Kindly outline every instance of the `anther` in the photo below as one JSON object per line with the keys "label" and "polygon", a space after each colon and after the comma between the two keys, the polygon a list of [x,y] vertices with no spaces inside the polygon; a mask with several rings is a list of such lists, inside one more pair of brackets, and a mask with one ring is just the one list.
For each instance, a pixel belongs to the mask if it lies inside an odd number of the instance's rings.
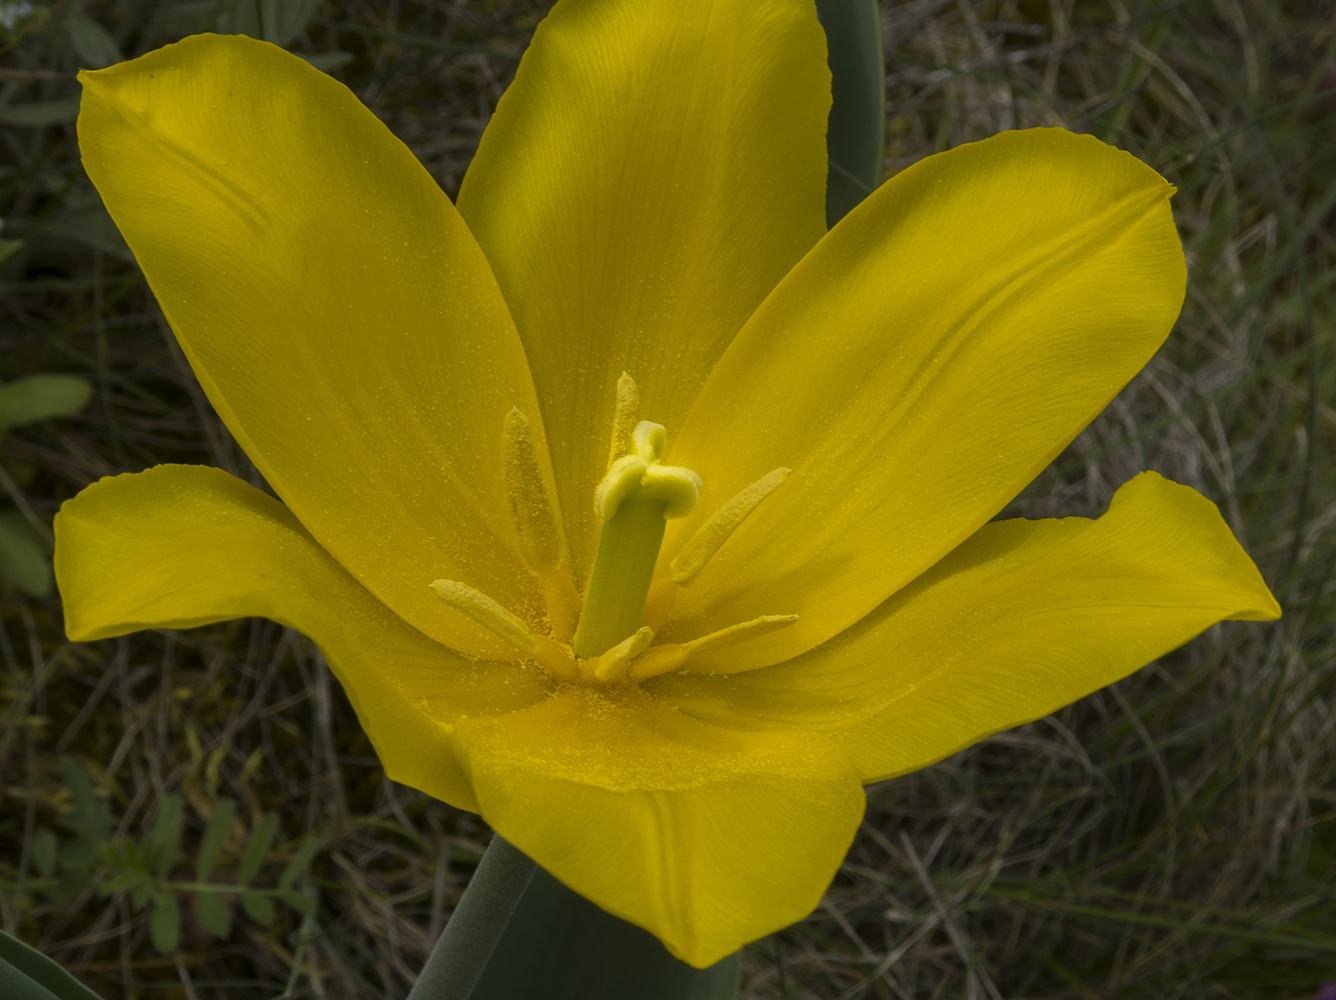
{"label": "anther", "polygon": [[615,407],[612,428],[610,450],[607,467],[610,471],[617,460],[631,451],[633,433],[638,417],[640,402],[638,385],[629,373],[623,372],[617,381],[615,393]]}
{"label": "anther", "polygon": [[652,641],[654,634],[653,630],[647,627],[641,627],[637,631],[602,654],[594,660],[593,676],[598,681],[607,683],[618,680],[626,675],[626,663],[647,649]]}
{"label": "anther", "polygon": [[570,574],[562,524],[554,494],[543,471],[529,421],[519,409],[513,407],[504,417],[502,433],[502,462],[510,517],[523,561],[538,576],[554,634],[565,637],[570,635],[578,615],[579,597]]}
{"label": "anther", "polygon": [[520,619],[485,594],[457,581],[439,579],[429,585],[437,596],[450,607],[464,614],[523,652],[533,655],[538,652],[538,642]]}
{"label": "anther", "polygon": [[442,579],[431,582],[430,587],[446,605],[464,614],[515,648],[533,658],[555,675],[566,680],[575,680],[578,675],[574,662],[550,639],[532,634],[521,620],[489,596],[460,582]]}
{"label": "anther", "polygon": [[798,620],[798,615],[766,615],[734,625],[682,644],[667,644],[651,649],[643,656],[629,665],[627,676],[633,681],[639,682],[654,676],[676,670],[691,670],[689,660],[694,655],[706,651],[713,651],[744,640],[749,640],[790,625]]}
{"label": "anther", "polygon": [[530,568],[539,573],[557,565],[562,559],[561,527],[555,512],[555,506],[544,481],[529,422],[521,411],[513,407],[505,416],[503,424],[502,458],[510,513],[523,556]]}
{"label": "anther", "polygon": [[670,564],[673,583],[688,585],[736,529],[765,498],[785,481],[790,470],[782,467],[773,470],[740,492],[716,511],[693,535]]}

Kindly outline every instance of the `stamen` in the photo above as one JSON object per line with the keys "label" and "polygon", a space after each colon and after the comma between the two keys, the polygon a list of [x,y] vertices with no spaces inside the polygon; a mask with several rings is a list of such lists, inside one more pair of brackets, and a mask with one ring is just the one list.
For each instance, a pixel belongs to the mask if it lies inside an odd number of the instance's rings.
{"label": "stamen", "polygon": [[792,624],[798,620],[798,615],[765,615],[742,623],[736,624],[683,644],[667,644],[651,649],[642,657],[629,665],[627,675],[630,680],[638,682],[660,674],[682,669],[692,655],[705,651],[713,651],[740,641],[752,639]]}
{"label": "stamen", "polygon": [[627,662],[647,649],[652,641],[654,634],[653,630],[643,626],[630,636],[602,654],[594,660],[593,677],[600,682],[613,682],[625,676]]}
{"label": "stamen", "polygon": [[512,408],[504,418],[502,447],[504,472],[511,517],[525,562],[537,573],[555,567],[562,559],[561,530],[554,504],[542,475],[528,420],[518,408]]}
{"label": "stamen", "polygon": [[697,530],[670,564],[673,582],[683,586],[688,585],[737,528],[758,505],[786,479],[790,469],[781,467],[773,470],[743,490],[722,506]]}
{"label": "stamen", "polygon": [[704,650],[712,650],[774,631],[792,624],[798,620],[798,615],[793,614],[785,615],[763,615],[749,621],[739,623],[683,644],[683,648],[689,655]]}
{"label": "stamen", "polygon": [[633,434],[639,413],[640,401],[638,385],[629,373],[623,372],[617,382],[610,451],[607,466],[609,471],[617,460],[631,451]]}
{"label": "stamen", "polygon": [[539,649],[538,641],[528,630],[522,621],[490,597],[460,582],[441,579],[429,584],[434,592],[449,606],[466,615],[516,648],[531,655],[536,655]]}
{"label": "stamen", "polygon": [[567,639],[571,635],[579,612],[579,596],[570,573],[562,524],[555,497],[543,474],[529,421],[518,408],[512,408],[503,420],[502,449],[503,468],[510,517],[524,562],[538,576],[554,634]]}
{"label": "stamen", "polygon": [[461,612],[517,649],[536,660],[553,675],[563,680],[574,681],[578,678],[578,670],[571,656],[548,637],[532,634],[521,620],[490,597],[460,582],[441,579],[430,584],[431,589],[449,606]]}

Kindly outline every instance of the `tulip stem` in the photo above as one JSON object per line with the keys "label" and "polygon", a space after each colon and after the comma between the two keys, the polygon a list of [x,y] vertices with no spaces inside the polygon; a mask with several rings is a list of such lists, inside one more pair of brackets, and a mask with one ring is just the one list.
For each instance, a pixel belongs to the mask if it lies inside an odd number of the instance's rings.
{"label": "tulip stem", "polygon": [[472,994],[536,869],[534,861],[495,834],[458,905],[443,931],[408,996],[408,1000],[467,1000]]}

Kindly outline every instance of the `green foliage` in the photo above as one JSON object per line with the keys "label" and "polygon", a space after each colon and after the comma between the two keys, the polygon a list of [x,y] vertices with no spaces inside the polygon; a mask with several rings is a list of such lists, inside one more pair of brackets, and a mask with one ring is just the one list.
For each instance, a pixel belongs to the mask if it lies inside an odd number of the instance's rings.
{"label": "green foliage", "polygon": [[210,817],[201,840],[196,859],[195,880],[202,882],[208,881],[220,862],[225,844],[231,829],[235,815],[235,802],[229,799],[219,801]]}
{"label": "green foliage", "polygon": [[827,222],[831,227],[882,182],[885,142],[885,68],[880,33],[880,18],[877,0],[817,0],[817,12],[826,34],[832,78],[832,106],[828,130]]}
{"label": "green foliage", "polygon": [[54,875],[56,880],[49,893],[57,903],[68,903],[92,884],[100,853],[110,840],[112,828],[111,814],[107,804],[98,798],[86,773],[72,758],[65,756],[60,759],[60,770],[73,804],[71,809],[58,817],[55,823],[71,835],[60,840],[49,828],[37,831],[41,848],[36,862],[38,873],[49,877]]}
{"label": "green foliage", "polygon": [[77,376],[52,374],[36,374],[16,379],[0,386],[0,436],[15,427],[55,417],[70,416],[80,412],[92,396],[92,387],[87,380]]}
{"label": "green foliage", "polygon": [[[77,376],[53,374],[33,374],[0,385],[0,448],[10,429],[43,420],[76,414],[87,404],[92,394],[92,387],[87,380]],[[0,587],[8,583],[33,596],[44,596],[51,590],[51,576],[48,529],[26,508],[0,509]],[[27,470],[20,466],[1,470],[0,481],[13,491],[28,478]]]}
{"label": "green foliage", "polygon": [[98,22],[81,11],[75,11],[69,18],[67,25],[70,43],[82,67],[88,69],[99,69],[124,60],[124,56],[114,37]]}
{"label": "green foliage", "polygon": [[[304,915],[316,911],[314,898],[294,886],[306,877],[319,849],[319,838],[307,837],[289,858],[275,851],[280,819],[274,812],[262,815],[246,837],[239,854],[227,850],[236,822],[236,802],[220,799],[200,836],[194,860],[194,881],[173,878],[186,864],[185,809],[181,797],[170,793],[159,801],[151,827],[139,838],[113,839],[110,810],[97,796],[86,771],[68,756],[60,762],[73,806],[56,821],[73,835],[62,839],[49,829],[39,830],[34,839],[34,866],[38,874],[50,880],[40,891],[61,904],[90,889],[103,896],[126,895],[133,911],[149,910],[150,937],[157,951],[168,955],[179,948],[182,932],[180,897],[193,897],[193,911],[201,927],[216,938],[227,938],[231,932],[233,899],[254,923],[268,928],[276,919],[275,898]],[[218,877],[226,874],[230,862],[235,868],[234,878]],[[283,860],[283,867],[275,873],[277,861]]]}

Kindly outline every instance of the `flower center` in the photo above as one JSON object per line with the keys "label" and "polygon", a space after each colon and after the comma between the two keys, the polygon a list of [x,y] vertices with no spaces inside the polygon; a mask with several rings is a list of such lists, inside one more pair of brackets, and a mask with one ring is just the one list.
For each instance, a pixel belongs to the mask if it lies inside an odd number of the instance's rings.
{"label": "flower center", "polygon": [[687,642],[653,646],[654,630],[639,625],[650,601],[652,622],[665,618],[678,585],[687,587],[748,514],[786,479],[789,469],[775,469],[720,507],[695,533],[670,564],[671,579],[653,580],[667,519],[687,516],[696,509],[703,481],[694,471],[661,463],[667,433],[662,425],[636,419],[639,393],[633,379],[625,373],[619,380],[608,471],[595,489],[594,507],[601,524],[598,546],[582,602],[572,587],[556,503],[544,482],[525,417],[516,410],[507,415],[503,436],[503,454],[511,517],[525,562],[541,581],[553,630],[567,636],[576,606],[580,607],[570,646],[535,631],[491,598],[457,581],[437,580],[430,586],[447,605],[473,619],[559,679],[584,684],[638,682],[668,671],[688,669],[693,653],[745,640],[795,622],[797,615],[765,615]]}

